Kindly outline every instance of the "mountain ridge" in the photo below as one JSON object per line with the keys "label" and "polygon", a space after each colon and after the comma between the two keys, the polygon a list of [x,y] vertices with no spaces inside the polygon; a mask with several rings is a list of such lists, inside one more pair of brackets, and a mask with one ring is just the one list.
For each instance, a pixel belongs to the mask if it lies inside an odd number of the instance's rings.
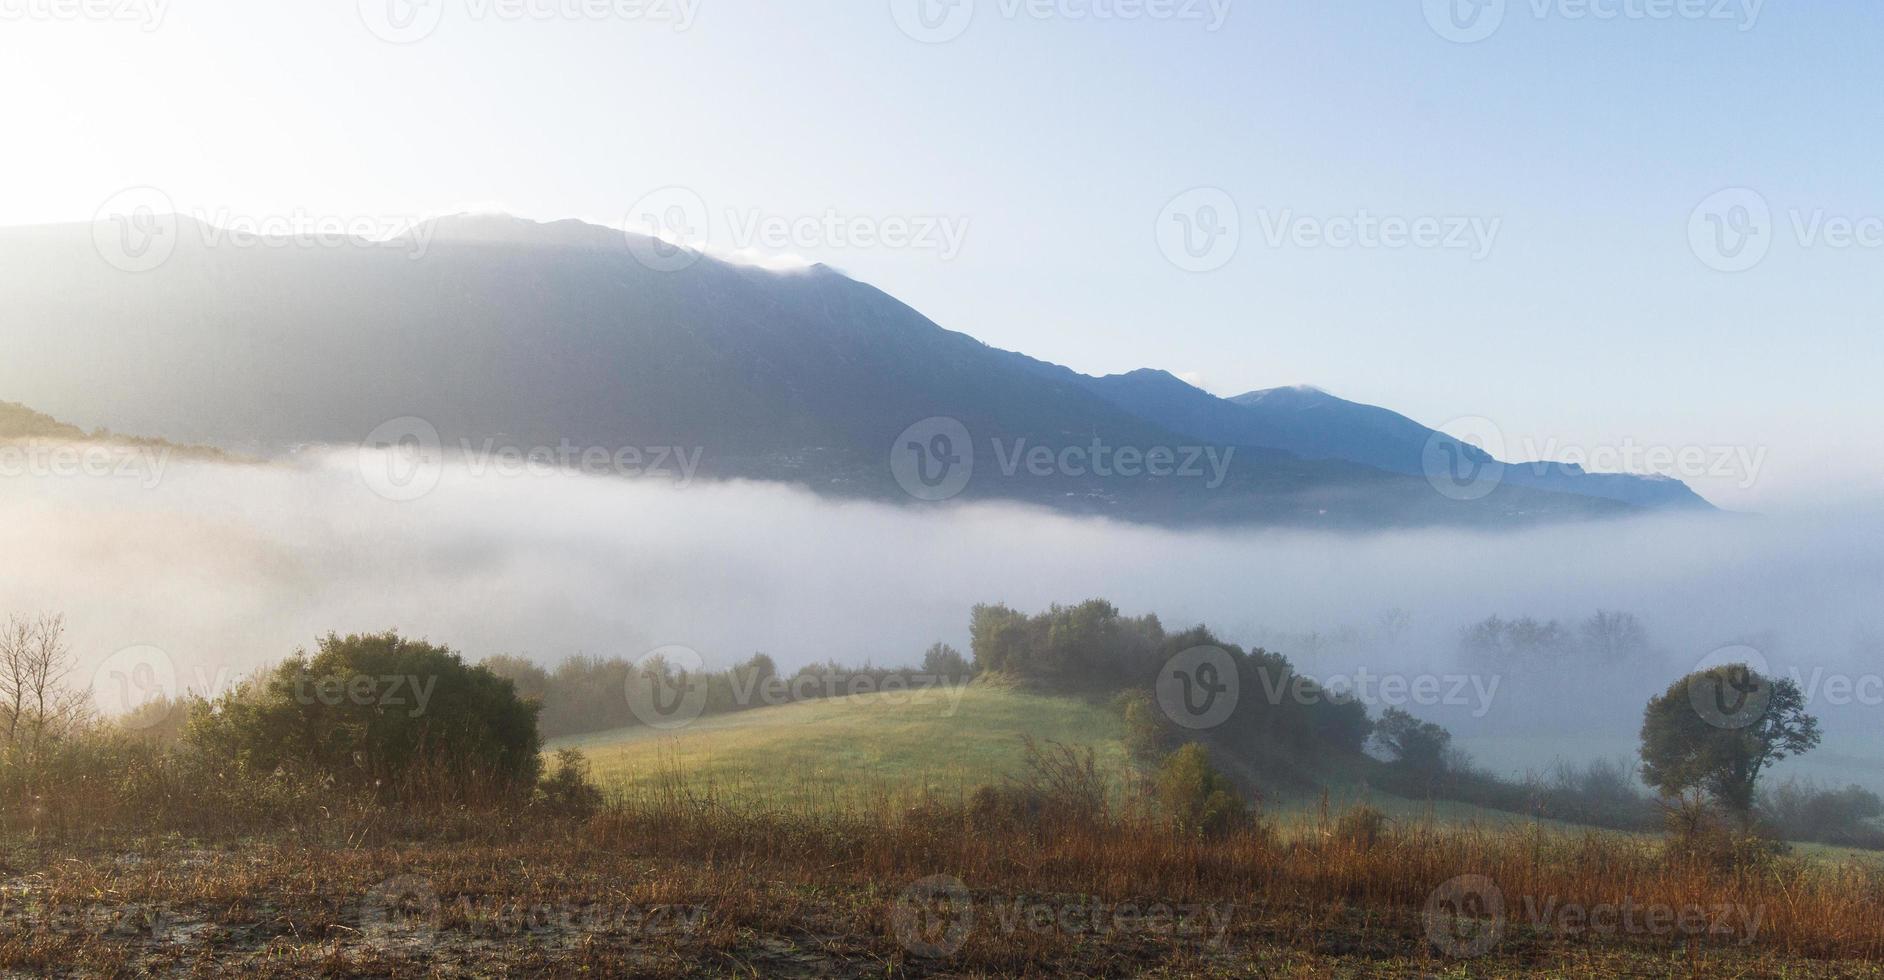
{"label": "mountain ridge", "polygon": [[[422,254],[355,241],[339,247],[189,243],[190,229],[179,223],[177,249],[152,271],[128,274],[102,260],[89,225],[0,230],[0,260],[19,273],[0,284],[1,333],[17,355],[0,364],[0,392],[68,419],[257,453],[314,442],[355,444],[388,420],[411,416],[433,421],[443,438],[547,444],[706,446],[709,475],[794,481],[831,495],[906,500],[886,461],[903,430],[928,418],[954,418],[972,437],[974,476],[962,499],[1005,499],[1153,523],[1248,523],[1367,526],[1437,523],[1494,524],[1625,515],[1641,505],[1594,495],[1512,484],[1469,506],[1436,493],[1421,474],[1339,455],[1304,456],[1289,446],[1296,430],[1153,369],[1099,379],[944,328],[884,291],[825,267],[782,272],[702,254],[672,272],[638,263],[634,237],[580,221],[538,222],[504,216],[456,215],[414,227],[429,240]],[[1095,441],[1132,450],[1200,442],[1235,449],[1235,472],[1216,488],[1194,481],[1016,470],[1003,445],[1066,451]]]}

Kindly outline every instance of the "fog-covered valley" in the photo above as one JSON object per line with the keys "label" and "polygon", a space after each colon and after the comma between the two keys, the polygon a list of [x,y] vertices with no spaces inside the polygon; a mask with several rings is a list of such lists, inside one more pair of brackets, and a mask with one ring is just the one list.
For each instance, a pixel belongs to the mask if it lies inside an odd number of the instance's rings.
{"label": "fog-covered valley", "polygon": [[[30,559],[0,564],[0,591],[19,612],[64,612],[83,676],[122,688],[126,663],[146,664],[158,650],[166,667],[132,682],[215,693],[327,633],[394,629],[451,645],[473,660],[508,652],[551,664],[575,654],[632,658],[664,646],[690,647],[717,668],[763,650],[787,670],[815,661],[904,666],[939,639],[967,651],[970,607],[996,601],[1027,611],[1102,596],[1132,614],[1156,612],[1170,628],[1206,623],[1225,641],[1287,654],[1304,674],[1447,726],[1481,762],[1505,770],[1632,751],[1643,702],[1698,665],[1752,649],[1778,675],[1795,677],[1826,728],[1826,744],[1799,769],[1819,779],[1884,787],[1875,727],[1884,705],[1884,619],[1874,605],[1884,578],[1884,523],[1865,513],[1810,518],[1695,515],[1481,533],[1412,531],[1351,534],[1263,531],[1178,532],[993,505],[924,507],[832,502],[787,485],[627,479],[573,474],[497,475],[451,466],[434,492],[404,503],[376,495],[362,476],[362,456],[349,448],[260,465],[169,460],[159,479],[101,476],[0,481],[0,551]],[[1524,665],[1477,659],[1461,647],[1463,630],[1490,617],[1559,621],[1569,642]],[[1597,610],[1631,613],[1641,630],[1606,660],[1576,638]]]}

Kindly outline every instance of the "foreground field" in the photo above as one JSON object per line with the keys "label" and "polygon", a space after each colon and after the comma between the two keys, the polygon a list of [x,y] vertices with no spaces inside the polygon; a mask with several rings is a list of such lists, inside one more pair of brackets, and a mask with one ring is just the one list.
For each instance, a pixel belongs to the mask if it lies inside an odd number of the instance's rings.
{"label": "foreground field", "polygon": [[[0,975],[346,977],[599,976],[894,977],[906,976],[1663,977],[1884,977],[1884,866],[1830,855],[1775,857],[1730,867],[1668,850],[1658,837],[1592,832],[1370,795],[1393,818],[1382,824],[1342,810],[1359,788],[1269,805],[1264,820],[1206,838],[1148,807],[1131,787],[1118,723],[1107,706],[983,686],[963,692],[876,696],[760,710],[704,720],[675,733],[636,730],[583,739],[613,797],[600,811],[343,806],[245,837],[194,838],[175,832],[0,833]],[[1100,762],[1086,791],[1031,766],[1019,733],[1090,747]],[[970,791],[994,783],[1037,806],[985,809]]]}
{"label": "foreground field", "polygon": [[1781,867],[1758,879],[1719,878],[1664,865],[1650,852],[1567,835],[1390,833],[1370,842],[1344,838],[1332,826],[1288,844],[1258,834],[1189,842],[1149,823],[997,829],[946,812],[892,821],[860,814],[819,822],[731,817],[710,807],[680,804],[617,809],[579,825],[467,817],[433,825],[431,842],[321,839],[321,835],[210,845],[168,840],[86,849],[11,849],[0,878],[0,972],[79,976],[813,976],[1788,977],[1884,977],[1884,881],[1856,869]]}

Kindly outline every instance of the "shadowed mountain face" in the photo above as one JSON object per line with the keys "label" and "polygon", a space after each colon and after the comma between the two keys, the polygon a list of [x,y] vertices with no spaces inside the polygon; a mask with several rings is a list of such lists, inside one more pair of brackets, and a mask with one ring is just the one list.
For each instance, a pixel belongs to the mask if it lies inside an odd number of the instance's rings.
{"label": "shadowed mountain face", "polygon": [[[1509,479],[1481,501],[1449,500],[1418,474],[1428,430],[1392,413],[1329,398],[1271,394],[1227,402],[1155,371],[1098,380],[943,329],[889,295],[823,267],[782,274],[701,257],[675,272],[650,268],[619,232],[571,221],[542,225],[505,217],[444,218],[391,243],[245,241],[182,219],[159,230],[174,237],[168,258],[152,270],[129,274],[103,260],[90,225],[0,231],[1,396],[79,423],[265,453],[311,443],[357,444],[389,419],[424,418],[454,447],[697,447],[705,475],[786,480],[832,495],[909,500],[890,465],[910,426],[939,416],[958,421],[972,442],[973,473],[959,499],[1008,499],[1155,523],[1265,523],[1349,527],[1442,523],[1494,524],[1626,514],[1656,501]],[[1078,454],[1095,446],[1142,455],[1165,449],[1181,464],[1193,448],[1215,450],[1219,471],[1200,455],[1194,476],[1119,475]]]}
{"label": "shadowed mountain face", "polygon": [[[1200,439],[1280,449],[1309,460],[1345,460],[1396,473],[1422,475],[1437,455],[1472,465],[1492,464],[1489,453],[1387,409],[1344,400],[1314,387],[1302,386],[1255,391],[1226,400],[1214,397],[1163,371],[1143,370],[1127,374],[1087,380],[1090,388],[1121,408]],[[1505,484],[1614,500],[1645,508],[1712,509],[1708,503],[1680,481],[1661,477],[1588,473],[1574,463],[1542,462],[1504,465],[1500,475]]]}

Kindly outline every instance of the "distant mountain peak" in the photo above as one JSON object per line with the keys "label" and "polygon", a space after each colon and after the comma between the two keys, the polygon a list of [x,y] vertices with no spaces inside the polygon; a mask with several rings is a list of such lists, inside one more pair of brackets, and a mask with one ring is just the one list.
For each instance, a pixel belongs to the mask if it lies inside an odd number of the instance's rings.
{"label": "distant mountain peak", "polygon": [[627,240],[621,230],[574,219],[543,222],[499,212],[466,212],[436,217],[423,222],[407,234],[413,238],[424,232],[432,241],[466,244],[497,244],[542,247],[578,248],[624,248]]}
{"label": "distant mountain peak", "polygon": [[1293,385],[1252,391],[1229,400],[1245,406],[1262,405],[1269,408],[1308,407],[1341,400],[1319,387],[1306,384]]}

